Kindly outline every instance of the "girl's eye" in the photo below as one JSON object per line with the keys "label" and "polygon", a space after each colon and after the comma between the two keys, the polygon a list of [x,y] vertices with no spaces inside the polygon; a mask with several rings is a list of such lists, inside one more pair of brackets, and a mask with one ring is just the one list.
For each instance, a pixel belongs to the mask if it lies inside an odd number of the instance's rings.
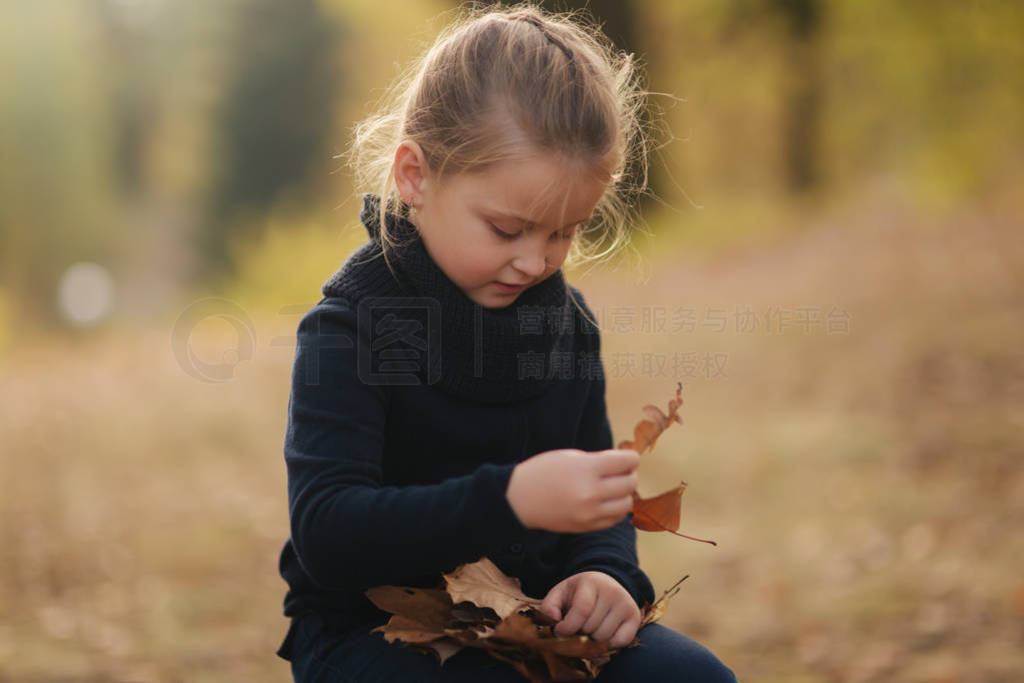
{"label": "girl's eye", "polygon": [[[510,241],[518,238],[521,233],[512,234],[500,229],[493,223],[489,223],[490,226],[494,233],[501,239]],[[575,227],[560,233],[556,232],[551,235],[550,239],[555,240],[559,239],[566,240],[572,239],[575,233]]]}
{"label": "girl's eye", "polygon": [[492,223],[490,223],[490,226],[497,236],[505,240],[513,240],[517,238],[519,234],[511,234],[504,231],[498,228]]}

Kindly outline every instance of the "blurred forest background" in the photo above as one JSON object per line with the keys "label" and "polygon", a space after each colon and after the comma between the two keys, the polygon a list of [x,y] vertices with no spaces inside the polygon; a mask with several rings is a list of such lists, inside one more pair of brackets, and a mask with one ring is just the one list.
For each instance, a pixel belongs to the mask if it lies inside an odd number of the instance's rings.
{"label": "blurred forest background", "polygon": [[[718,548],[640,533],[640,562],[660,591],[690,573],[663,622],[709,645],[746,681],[1012,681],[1024,672],[1024,471],[1024,248],[1019,221],[1024,209],[1024,4],[997,0],[607,0],[588,4],[613,38],[647,64],[657,151],[650,159],[654,196],[645,199],[631,249],[601,267],[568,271],[602,321],[609,410],[616,439],[626,438],[646,402],[663,406],[683,381],[685,426],[668,431],[641,468],[641,493],[661,492],[668,480],[686,479],[683,531],[718,540]],[[442,27],[455,2],[377,0],[12,0],[0,8],[0,681],[286,681],[288,666],[272,654],[285,630],[275,556],[288,533],[282,446],[296,324],[326,279],[367,236],[356,220],[360,197],[341,158],[352,130],[399,71]]]}

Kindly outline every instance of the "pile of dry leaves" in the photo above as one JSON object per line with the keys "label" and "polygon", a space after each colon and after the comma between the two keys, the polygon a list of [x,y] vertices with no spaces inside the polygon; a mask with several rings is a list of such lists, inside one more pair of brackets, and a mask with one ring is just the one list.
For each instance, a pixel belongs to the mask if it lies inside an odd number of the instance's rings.
{"label": "pile of dry leaves", "polygon": [[[378,628],[388,642],[398,641],[410,647],[436,653],[441,663],[464,647],[484,648],[492,656],[510,664],[532,681],[567,681],[592,679],[618,649],[610,647],[607,641],[595,640],[586,635],[556,636],[552,627],[557,621],[539,610],[540,600],[528,597],[521,590],[519,580],[506,575],[485,557],[474,563],[462,565],[450,574],[444,574],[446,588],[420,588],[393,586],[380,586],[369,589],[366,594],[377,607],[393,614],[387,624]],[[676,593],[683,578],[652,605],[644,606],[641,626],[656,620],[663,614],[667,600]]]}

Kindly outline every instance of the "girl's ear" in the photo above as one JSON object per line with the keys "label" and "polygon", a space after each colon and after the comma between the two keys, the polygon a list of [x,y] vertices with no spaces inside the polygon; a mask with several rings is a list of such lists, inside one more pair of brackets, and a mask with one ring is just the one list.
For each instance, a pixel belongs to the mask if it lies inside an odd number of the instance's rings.
{"label": "girl's ear", "polygon": [[423,152],[419,144],[411,140],[406,140],[399,144],[396,150],[393,168],[393,174],[399,195],[403,203],[415,207],[420,204],[428,171]]}

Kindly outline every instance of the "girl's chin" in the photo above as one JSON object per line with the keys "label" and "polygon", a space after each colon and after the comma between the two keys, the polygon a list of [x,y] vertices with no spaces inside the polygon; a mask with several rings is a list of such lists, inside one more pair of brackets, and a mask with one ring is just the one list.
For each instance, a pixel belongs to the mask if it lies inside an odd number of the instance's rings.
{"label": "girl's chin", "polygon": [[494,299],[487,301],[477,301],[481,306],[487,309],[494,310],[498,310],[506,308],[513,303],[517,297],[505,297],[501,299]]}
{"label": "girl's chin", "polygon": [[479,291],[468,297],[473,301],[483,307],[489,309],[501,309],[507,307],[518,299],[519,294],[498,294],[492,286],[489,291]]}

